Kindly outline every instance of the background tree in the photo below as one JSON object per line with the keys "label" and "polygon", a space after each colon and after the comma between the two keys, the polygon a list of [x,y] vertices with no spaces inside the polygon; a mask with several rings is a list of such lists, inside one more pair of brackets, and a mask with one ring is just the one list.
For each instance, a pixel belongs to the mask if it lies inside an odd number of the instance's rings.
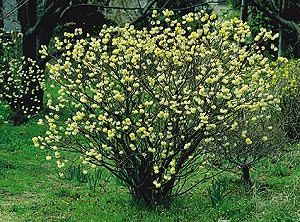
{"label": "background tree", "polygon": [[[251,185],[250,169],[254,167],[258,162],[271,156],[277,155],[285,150],[285,147],[288,142],[284,128],[284,122],[280,116],[278,111],[270,110],[264,112],[264,113],[268,112],[270,118],[264,119],[260,119],[259,114],[254,115],[252,114],[246,113],[239,119],[235,120],[240,123],[237,127],[224,133],[222,137],[216,139],[215,143],[210,147],[211,151],[214,155],[215,159],[213,163],[220,168],[227,170],[241,171],[241,182],[244,184]],[[255,120],[253,121],[247,121],[249,120]]]}
{"label": "background tree", "polygon": [[264,1],[260,0],[230,0],[229,5],[233,8],[240,11],[240,16],[243,21],[247,21],[251,28],[254,33],[259,31],[260,28],[265,28],[269,27],[274,31],[280,33],[280,37],[278,41],[278,51],[277,56],[285,56],[297,58],[299,57],[300,24],[300,2],[296,0],[268,0]]}
{"label": "background tree", "polygon": [[[2,30],[4,26],[2,16],[3,18],[3,10],[2,12],[3,4],[3,0],[0,0],[0,19],[1,17],[0,22],[0,30]],[[3,55],[2,50],[2,43],[0,39],[0,44],[1,42],[0,47],[0,57]]]}
{"label": "background tree", "polygon": [[289,49],[290,53],[291,58],[292,57],[298,58],[299,56],[300,27],[300,2],[296,0],[269,0],[265,1],[257,0],[253,0],[252,5],[256,7],[272,20],[279,25],[278,30],[279,28],[281,34],[281,38],[279,52],[280,55],[285,53],[285,55]]}
{"label": "background tree", "polygon": [[204,0],[190,0],[192,1],[184,0],[176,0],[172,1],[166,0],[158,0],[157,3],[157,7],[163,9],[170,9],[175,10],[178,17],[190,13],[188,12],[193,12],[198,11],[202,9],[206,9],[205,10],[209,8],[209,4]]}
{"label": "background tree", "polygon": [[2,20],[3,16],[3,9],[2,11],[3,5],[3,0],[0,0],[0,19],[1,17],[0,22],[0,29],[3,29],[4,24],[3,23],[3,18]]}
{"label": "background tree", "polygon": [[241,9],[241,14],[240,19],[245,22],[248,21],[248,12],[249,0],[241,0],[241,7],[240,11]]}

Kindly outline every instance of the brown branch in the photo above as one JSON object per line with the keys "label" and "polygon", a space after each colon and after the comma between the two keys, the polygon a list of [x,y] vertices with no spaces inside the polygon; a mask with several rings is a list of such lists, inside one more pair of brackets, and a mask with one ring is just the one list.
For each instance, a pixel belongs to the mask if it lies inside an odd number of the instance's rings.
{"label": "brown branch", "polygon": [[132,7],[116,6],[105,6],[101,5],[89,4],[78,4],[74,5],[70,6],[72,7],[68,7],[68,10],[72,9],[70,8],[83,7],[96,7],[100,9],[98,10],[105,9],[114,9],[121,10],[119,9],[124,10],[139,10],[142,8],[136,7]]}
{"label": "brown branch", "polygon": [[30,35],[36,32],[37,32],[38,28],[39,28],[43,21],[44,20],[49,18],[47,16],[51,13],[53,13],[58,9],[54,7],[56,5],[52,2],[37,19],[37,20],[33,26],[27,29],[26,33],[24,34],[26,35]]}
{"label": "brown branch", "polygon": [[294,7],[296,7],[300,12],[300,4],[299,0],[291,0],[292,3]]}
{"label": "brown branch", "polygon": [[139,22],[144,19],[147,15],[147,14],[150,9],[156,2],[156,0],[151,0],[153,1],[150,1],[146,7],[144,9],[141,15],[133,21],[130,23],[133,25]]}
{"label": "brown branch", "polygon": [[300,25],[293,21],[288,20],[282,17],[278,14],[266,7],[263,7],[257,0],[253,0],[252,2],[255,7],[256,7],[265,14],[265,15],[274,20],[280,24],[293,30],[297,33],[298,37],[299,40],[300,38]]}
{"label": "brown branch", "polygon": [[[60,19],[71,9],[77,7],[96,7],[99,9],[97,10],[106,9],[111,9],[132,10],[137,10],[141,11],[141,14],[141,15],[131,22],[131,24],[135,24],[139,22],[144,19],[147,15],[152,6],[158,1],[156,0],[151,0],[146,7],[142,10],[141,9],[141,7],[132,7],[108,6],[92,4],[78,4],[74,5],[70,4],[68,6],[64,7],[66,5],[59,4],[55,4],[55,2],[51,2],[41,15],[37,18],[37,20],[34,25],[27,29],[25,35],[30,35],[36,32],[46,19],[48,19],[48,16],[52,14],[60,14],[58,19]],[[212,2],[213,1],[208,1],[208,2],[200,4],[196,4],[191,6],[180,8],[174,8],[170,9],[175,11],[178,10],[193,8],[193,7],[205,4]]]}

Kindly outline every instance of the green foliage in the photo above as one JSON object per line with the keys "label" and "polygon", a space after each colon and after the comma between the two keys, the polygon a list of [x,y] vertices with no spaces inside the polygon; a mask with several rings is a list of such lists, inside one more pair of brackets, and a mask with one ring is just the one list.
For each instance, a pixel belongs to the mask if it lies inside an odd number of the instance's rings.
{"label": "green foliage", "polygon": [[[282,154],[278,155],[278,154],[274,155],[270,158],[264,161],[263,165],[265,166],[265,170],[262,172],[256,172],[256,174],[259,174],[266,173],[270,176],[277,177],[277,178],[290,177],[298,174],[299,169],[295,166],[299,165],[300,161],[299,156],[300,158],[300,148],[299,150],[300,145],[297,143],[293,144],[290,144],[287,148],[283,155]],[[276,181],[273,182],[276,183]]]}
{"label": "green foliage", "polygon": [[78,166],[69,166],[68,169],[65,170],[63,174],[66,179],[74,182],[85,183],[86,183],[91,191],[95,191],[96,187],[103,185],[101,182],[105,182],[103,170],[104,169],[98,168],[91,170],[87,175],[81,165],[76,165]]}
{"label": "green foliage", "polygon": [[271,170],[272,175],[273,175],[277,177],[282,177],[290,175],[290,170],[288,166],[287,165],[279,164],[278,165],[274,165],[274,166]]}
{"label": "green foliage", "polygon": [[71,195],[71,194],[70,190],[64,187],[60,187],[55,193],[58,197],[70,197]]}
{"label": "green foliage", "polygon": [[300,60],[291,60],[291,61],[283,63],[278,64],[277,72],[276,70],[277,79],[274,83],[274,85],[278,85],[280,87],[281,99],[281,107],[282,113],[284,120],[284,125],[287,133],[290,139],[300,141],[300,102],[299,104],[300,98]]}
{"label": "green foliage", "polygon": [[213,207],[217,207],[221,205],[224,200],[228,195],[229,194],[228,189],[228,185],[229,183],[228,178],[224,177],[219,177],[221,178],[214,178],[211,183],[211,188],[209,189],[209,193],[212,204]]}
{"label": "green foliage", "polygon": [[81,166],[82,165],[77,165],[79,166],[69,166],[68,169],[65,170],[64,174],[64,178],[66,178],[68,180],[76,182],[85,183],[87,182],[87,174],[83,174],[83,170]]}

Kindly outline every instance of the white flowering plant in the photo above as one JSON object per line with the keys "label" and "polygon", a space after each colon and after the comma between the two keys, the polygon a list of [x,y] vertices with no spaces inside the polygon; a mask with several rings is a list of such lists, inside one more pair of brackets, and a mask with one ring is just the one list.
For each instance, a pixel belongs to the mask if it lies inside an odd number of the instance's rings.
{"label": "white flowering plant", "polygon": [[[164,12],[168,28],[153,20],[151,29],[138,30],[128,24],[123,27],[104,27],[97,37],[80,37],[82,31],[78,29],[73,33],[65,33],[65,39],[56,39],[56,47],[65,49],[63,56],[48,66],[53,87],[59,86],[57,99],[50,95],[47,104],[51,111],[44,120],[39,120],[39,124],[47,124],[49,128],[45,135],[34,137],[35,146],[48,150],[47,160],[55,160],[59,168],[63,168],[74,161],[79,161],[84,165],[86,174],[91,169],[97,167],[105,167],[128,185],[134,199],[143,201],[147,204],[163,203],[173,196],[185,192],[186,179],[193,173],[197,173],[199,178],[206,178],[206,173],[198,169],[206,164],[208,157],[206,147],[198,144],[207,144],[222,136],[224,132],[238,126],[235,120],[244,112],[255,112],[263,110],[270,106],[278,107],[278,100],[270,94],[267,79],[272,78],[273,72],[269,65],[268,59],[263,56],[258,44],[240,46],[245,43],[251,34],[248,26],[237,19],[223,22],[218,21],[215,15],[208,15],[203,12],[187,14],[181,22],[171,19],[174,13],[168,10]],[[256,42],[275,38],[272,33],[262,30]],[[41,54],[47,57],[47,51],[45,47]]]}
{"label": "white flowering plant", "polygon": [[21,40],[21,36],[11,32],[6,32],[5,33],[3,29],[0,29],[0,84],[0,102],[4,100],[8,100],[8,97],[12,96],[12,90],[11,90],[13,83],[13,78],[12,78],[10,73],[15,73],[15,66],[17,65],[19,69],[19,60],[18,60],[21,56],[21,49],[20,51],[22,41]]}
{"label": "white flowering plant", "polygon": [[[41,110],[42,106],[44,79],[44,72],[38,68],[37,62],[29,58],[22,57],[22,33],[5,32],[0,29],[0,42],[1,46],[0,67],[0,103],[5,101],[10,107],[12,112],[8,117],[9,120],[13,121],[14,125],[27,121],[29,117]],[[35,91],[40,93],[36,95]],[[36,105],[40,103],[40,107]]]}

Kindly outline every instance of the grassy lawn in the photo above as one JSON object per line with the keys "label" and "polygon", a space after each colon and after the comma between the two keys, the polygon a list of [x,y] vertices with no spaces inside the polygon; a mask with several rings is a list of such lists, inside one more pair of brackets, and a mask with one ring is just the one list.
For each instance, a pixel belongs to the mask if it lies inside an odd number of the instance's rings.
{"label": "grassy lawn", "polygon": [[[59,178],[57,169],[54,163],[45,160],[46,153],[33,146],[31,138],[44,132],[43,126],[38,126],[33,121],[22,126],[14,127],[9,124],[1,124],[0,129],[0,222],[43,221],[49,222],[68,221],[91,222],[112,221],[167,221],[219,221],[223,220],[253,222],[257,221],[278,222],[300,221],[300,156],[299,145],[295,145],[289,153],[277,160],[262,161],[251,174],[254,182],[253,187],[247,189],[237,183],[237,176],[227,173],[228,181],[228,187],[225,191],[229,193],[217,206],[212,206],[209,194],[211,187],[211,181],[202,184],[191,192],[177,198],[166,208],[158,207],[150,211],[133,203],[127,190],[113,177],[105,174],[94,191],[90,189],[85,182],[77,182]],[[105,182],[105,186],[100,185]]]}

